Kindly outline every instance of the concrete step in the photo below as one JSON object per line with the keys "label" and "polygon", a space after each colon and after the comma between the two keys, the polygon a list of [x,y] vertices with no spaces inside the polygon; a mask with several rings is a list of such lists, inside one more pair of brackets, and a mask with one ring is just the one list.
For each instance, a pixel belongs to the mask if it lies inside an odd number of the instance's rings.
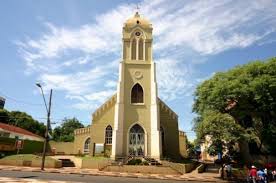
{"label": "concrete step", "polygon": [[214,173],[219,173],[220,166],[213,164],[205,164],[206,168],[205,167],[205,172]]}
{"label": "concrete step", "polygon": [[62,167],[75,167],[75,166],[74,162],[69,159],[58,159],[62,161]]}
{"label": "concrete step", "polygon": [[144,158],[145,162],[146,161],[151,165],[160,165],[162,164],[153,158],[145,157]]}

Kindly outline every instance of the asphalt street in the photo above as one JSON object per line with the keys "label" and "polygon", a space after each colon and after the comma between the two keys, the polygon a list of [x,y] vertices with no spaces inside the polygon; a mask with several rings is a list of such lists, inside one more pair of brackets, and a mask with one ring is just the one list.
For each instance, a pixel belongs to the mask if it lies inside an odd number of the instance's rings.
{"label": "asphalt street", "polygon": [[[149,179],[129,178],[121,177],[101,176],[82,175],[74,174],[68,174],[50,173],[32,172],[12,171],[1,170],[0,173],[0,178],[2,177],[6,177],[30,179],[50,180],[63,181],[83,182],[96,183],[148,183],[174,183],[187,182],[191,182],[189,181],[181,181],[165,180]],[[201,183],[199,182],[193,181],[193,183]]]}

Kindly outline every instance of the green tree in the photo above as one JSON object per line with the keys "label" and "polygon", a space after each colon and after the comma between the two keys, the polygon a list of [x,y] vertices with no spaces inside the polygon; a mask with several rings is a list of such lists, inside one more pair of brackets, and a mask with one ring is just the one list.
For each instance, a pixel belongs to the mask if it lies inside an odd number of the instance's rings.
{"label": "green tree", "polygon": [[218,155],[216,154],[221,153],[226,149],[228,150],[228,155],[233,155],[230,153],[234,153],[235,146],[238,141],[243,140],[247,140],[249,137],[245,128],[238,124],[232,116],[226,113],[221,113],[217,111],[207,111],[202,115],[202,119],[196,122],[196,127],[195,128],[198,139],[204,140],[207,135],[211,139],[210,142],[211,143],[207,150],[209,154],[214,155]]}
{"label": "green tree", "polygon": [[194,142],[190,142],[186,137],[186,143],[187,145],[186,146],[189,159],[190,158],[196,158],[196,147]]}
{"label": "green tree", "polygon": [[8,113],[8,124],[16,126],[27,130],[38,135],[43,136],[44,136],[45,130],[46,128],[44,124],[39,122],[36,120],[32,118],[33,117],[24,112],[16,111],[12,111]]}
{"label": "green tree", "polygon": [[84,127],[83,125],[78,119],[74,118],[71,119],[65,118],[62,123],[61,126],[56,127],[53,131],[53,140],[57,141],[70,142],[74,141],[74,130],[79,128],[83,128]]}
{"label": "green tree", "polygon": [[0,109],[0,122],[7,123],[8,123],[9,119],[9,112],[8,111],[4,109]]}
{"label": "green tree", "polygon": [[[205,81],[197,87],[195,94],[195,102],[192,110],[197,113],[198,117],[194,121],[194,128],[199,139],[204,137],[202,135],[211,134],[213,139],[221,138],[220,137],[224,140],[236,142],[243,138],[258,145],[259,152],[268,149],[269,153],[276,154],[276,148],[274,144],[276,144],[276,58],[271,58],[265,62],[257,61],[241,66],[236,67],[226,72],[221,72],[217,73],[210,79]],[[239,133],[244,133],[243,137],[236,133],[228,123],[235,127]],[[233,118],[228,121],[229,115]],[[228,122],[227,123],[222,120],[218,120],[221,118]],[[263,148],[264,144],[268,148]],[[216,126],[211,125],[216,123]],[[220,133],[222,130],[224,134]],[[214,145],[216,142],[214,139]]]}

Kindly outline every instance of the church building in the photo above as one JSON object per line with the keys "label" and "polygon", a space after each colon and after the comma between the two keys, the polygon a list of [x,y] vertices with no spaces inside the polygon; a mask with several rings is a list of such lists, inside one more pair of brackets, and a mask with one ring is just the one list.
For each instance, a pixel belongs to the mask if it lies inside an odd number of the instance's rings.
{"label": "church building", "polygon": [[152,24],[147,20],[141,17],[138,11],[134,16],[125,22],[123,28],[122,60],[119,64],[119,75],[116,93],[112,96],[93,113],[91,126],[75,130],[75,134],[74,149],[80,153],[95,155],[101,153],[109,156],[113,159],[116,159],[128,156],[144,156],[159,159],[163,157],[178,158],[186,155],[186,134],[178,129],[178,115],[164,103],[158,96],[158,90],[156,78],[156,67],[153,58],[152,48],[153,42],[152,29]]}

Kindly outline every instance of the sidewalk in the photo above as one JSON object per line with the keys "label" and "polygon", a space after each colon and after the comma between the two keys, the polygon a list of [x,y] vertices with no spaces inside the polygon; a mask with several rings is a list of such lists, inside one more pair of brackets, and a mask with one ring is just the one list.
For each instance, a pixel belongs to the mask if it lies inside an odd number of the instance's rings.
{"label": "sidewalk", "polygon": [[210,173],[200,173],[202,174],[193,173],[181,175],[174,175],[152,174],[131,173],[119,172],[112,172],[100,171],[96,169],[81,169],[73,167],[66,167],[57,169],[55,168],[45,168],[45,171],[41,171],[39,167],[28,167],[8,166],[0,165],[0,170],[20,171],[35,172],[59,173],[64,174],[80,174],[84,175],[101,176],[125,177],[138,178],[156,179],[167,180],[191,181],[212,182],[225,182],[221,180],[220,180],[218,174]]}
{"label": "sidewalk", "polygon": [[76,182],[60,181],[56,181],[56,180],[54,181],[34,179],[28,179],[30,178],[26,179],[18,178],[0,177],[0,183],[79,183],[81,182]]}

